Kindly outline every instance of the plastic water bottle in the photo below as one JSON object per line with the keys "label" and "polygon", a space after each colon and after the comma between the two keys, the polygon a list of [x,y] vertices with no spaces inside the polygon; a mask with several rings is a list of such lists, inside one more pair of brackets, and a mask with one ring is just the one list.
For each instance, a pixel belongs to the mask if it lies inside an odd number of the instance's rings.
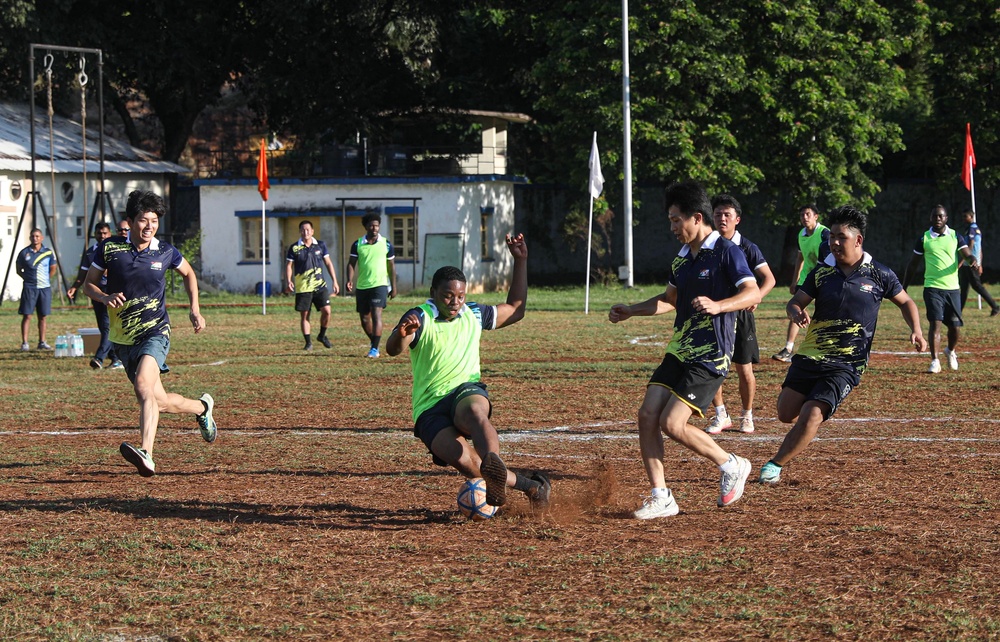
{"label": "plastic water bottle", "polygon": [[67,339],[66,335],[58,335],[56,340],[55,351],[55,357],[60,358],[65,357],[67,352]]}
{"label": "plastic water bottle", "polygon": [[73,334],[73,357],[82,357],[84,353],[82,336],[78,334]]}

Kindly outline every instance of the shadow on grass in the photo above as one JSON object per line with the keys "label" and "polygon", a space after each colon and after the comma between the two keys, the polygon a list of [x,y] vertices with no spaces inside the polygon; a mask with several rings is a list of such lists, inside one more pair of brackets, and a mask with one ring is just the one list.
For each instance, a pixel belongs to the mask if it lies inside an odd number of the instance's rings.
{"label": "shadow on grass", "polygon": [[166,518],[203,521],[230,524],[272,524],[291,527],[305,526],[323,530],[400,530],[421,524],[446,523],[454,519],[456,513],[417,508],[387,510],[361,506],[346,502],[311,504],[257,504],[242,502],[209,502],[168,500],[153,498],[126,500],[109,497],[76,499],[0,501],[0,512],[33,511],[45,513],[84,513],[91,511],[108,511],[139,518],[161,519]]}

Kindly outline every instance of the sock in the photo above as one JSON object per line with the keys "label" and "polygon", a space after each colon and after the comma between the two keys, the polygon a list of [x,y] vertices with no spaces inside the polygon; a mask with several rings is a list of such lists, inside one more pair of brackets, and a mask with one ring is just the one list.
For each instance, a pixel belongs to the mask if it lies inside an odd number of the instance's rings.
{"label": "sock", "polygon": [[307,344],[311,344],[311,334],[304,334],[305,343]]}
{"label": "sock", "polygon": [[327,328],[321,326],[321,330],[317,336],[318,340],[322,340],[325,336],[326,334]]}
{"label": "sock", "polygon": [[380,345],[381,335],[371,335],[371,348],[378,350]]}
{"label": "sock", "polygon": [[653,497],[658,497],[666,498],[670,497],[671,491],[667,488],[653,488],[651,492]]}
{"label": "sock", "polygon": [[769,460],[767,463],[779,468],[780,469],[783,467],[772,460]]}
{"label": "sock", "polygon": [[785,347],[786,351],[792,352],[794,347],[794,341],[793,341],[786,342]]}
{"label": "sock", "polygon": [[519,473],[515,473],[515,480],[514,489],[524,492],[530,495],[537,489],[541,487],[540,483],[534,480],[528,478]]}
{"label": "sock", "polygon": [[744,409],[743,414],[743,418],[748,419],[753,419],[753,413],[752,409]]}
{"label": "sock", "polygon": [[738,468],[738,464],[736,459],[733,454],[729,454],[728,460],[723,464],[719,466],[720,471],[730,474],[737,472]]}
{"label": "sock", "polygon": [[728,414],[725,405],[714,406],[715,410],[716,416],[720,418],[724,418],[728,416]]}

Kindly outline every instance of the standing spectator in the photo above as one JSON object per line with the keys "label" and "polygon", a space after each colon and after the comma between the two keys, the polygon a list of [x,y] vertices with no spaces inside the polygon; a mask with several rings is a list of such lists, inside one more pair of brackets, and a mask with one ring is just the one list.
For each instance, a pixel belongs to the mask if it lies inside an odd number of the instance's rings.
{"label": "standing spectator", "polygon": [[[112,361],[111,368],[118,369],[122,367],[121,361],[117,357],[112,347],[109,334],[110,328],[110,321],[107,306],[96,300],[92,302],[98,329],[100,333],[100,342],[96,352],[89,365],[95,369],[102,369],[106,358],[110,357]],[[67,291],[67,295],[70,299],[74,299],[76,293],[85,280],[101,242],[112,236],[109,224],[104,222],[100,222],[95,225],[94,234],[95,242],[85,253],[79,269],[77,278],[71,287]],[[98,286],[106,293],[107,278],[105,273]]]}
{"label": "standing spectator", "polygon": [[[829,254],[829,228],[819,223],[819,217],[818,210],[815,205],[805,205],[799,208],[800,219],[803,226],[797,237],[798,245],[798,251],[794,278],[790,287],[790,292],[793,296],[798,289],[805,281],[810,271],[816,267]],[[786,345],[777,353],[772,355],[772,359],[784,362],[790,362],[793,354],[794,344],[800,327],[793,322],[789,322],[786,334]]]}
{"label": "standing spectator", "polygon": [[313,237],[313,227],[310,221],[302,221],[299,226],[301,238],[289,247],[286,259],[286,280],[288,289],[295,292],[295,309],[300,312],[300,327],[305,341],[304,350],[312,350],[310,317],[312,305],[320,312],[320,331],[316,339],[327,348],[331,348],[331,343],[326,334],[331,317],[330,295],[331,291],[323,277],[322,269],[325,264],[332,280],[332,293],[335,297],[339,292],[339,286],[333,265],[325,243]]}
{"label": "standing spectator", "polygon": [[[140,407],[141,448],[124,441],[119,448],[122,456],[136,467],[142,477],[152,477],[155,473],[153,451],[160,412],[195,414],[203,439],[210,443],[216,439],[217,427],[213,417],[214,399],[207,392],[197,400],[166,392],[161,381],[161,374],[169,371],[165,363],[170,347],[170,322],[165,303],[166,271],[174,268],[183,278],[190,304],[189,319],[196,333],[202,332],[206,325],[200,311],[197,277],[190,265],[175,247],[155,238],[160,219],[167,212],[163,199],[153,192],[135,190],[129,195],[125,211],[131,223],[129,239],[112,237],[100,243],[84,283],[84,293],[93,300],[108,306],[112,341],[117,355],[122,361]],[[100,286],[106,272],[106,293]]]}
{"label": "standing spectator", "polygon": [[367,354],[368,358],[378,358],[380,342],[383,331],[383,310],[386,306],[388,298],[394,298],[396,291],[396,277],[393,248],[390,242],[380,234],[381,217],[377,212],[367,212],[361,220],[367,233],[352,244],[348,267],[348,278],[345,289],[349,293],[356,291],[356,307],[363,330],[370,340],[370,348]]}
{"label": "standing spectator", "polygon": [[929,324],[928,338],[931,360],[928,372],[941,373],[941,365],[938,357],[940,342],[940,328],[942,324],[947,327],[948,347],[943,350],[951,370],[959,369],[956,349],[959,338],[959,329],[963,324],[961,309],[958,274],[958,254],[964,256],[974,270],[979,268],[978,260],[971,255],[965,238],[947,225],[948,215],[944,205],[936,205],[932,210],[930,218],[931,227],[918,240],[914,248],[914,253],[904,273],[903,288],[907,288],[921,261],[925,262],[923,297]]}
{"label": "standing spectator", "polygon": [[675,516],[680,510],[665,480],[663,434],[718,466],[721,472],[718,506],[729,506],[741,498],[751,467],[749,460],[724,451],[706,432],[688,423],[693,413],[702,416],[726,375],[734,347],[736,312],[760,303],[759,290],[744,255],[736,245],[711,228],[712,207],[703,188],[697,182],[674,184],[667,189],[665,203],[673,234],[684,246],[668,266],[668,283],[664,293],[635,305],[615,304],[608,314],[612,324],[636,316],[650,316],[676,310],[673,334],[664,358],[647,385],[638,418],[640,452],[652,491],[634,515],[638,520]]}
{"label": "standing spectator", "polygon": [[[771,484],[779,482],[783,467],[804,450],[815,437],[821,424],[828,420],[855,386],[866,369],[882,301],[887,298],[897,306],[910,329],[909,342],[921,351],[927,348],[920,329],[919,310],[903,289],[894,271],[872,259],[862,248],[868,219],[865,214],[849,205],[832,211],[828,221],[831,226],[831,254],[811,273],[786,306],[786,314],[793,323],[808,329],[802,345],[787,372],[777,403],[778,419],[784,423],[794,423],[774,457],[762,466],[759,477],[760,483]],[[811,319],[806,309],[813,300],[816,305]]]}
{"label": "standing spectator", "polygon": [[31,316],[37,312],[39,341],[37,347],[40,351],[53,349],[46,341],[46,317],[51,314],[51,304],[52,298],[51,281],[55,276],[57,268],[54,252],[43,245],[43,232],[36,227],[30,234],[30,244],[19,253],[16,260],[16,272],[23,280],[23,284],[18,313],[22,315],[21,330],[22,339],[21,352],[29,351],[28,336]]}
{"label": "standing spectator", "polygon": [[965,234],[972,256],[978,261],[978,268],[973,268],[964,261],[960,261],[959,277],[961,305],[963,312],[967,301],[968,291],[970,284],[975,292],[981,296],[991,308],[990,317],[997,316],[1000,312],[1000,307],[981,282],[981,277],[983,266],[982,237],[981,231],[976,222],[974,210],[966,209],[962,215],[968,229]]}
{"label": "standing spectator", "polygon": [[[754,312],[758,305],[736,312],[736,331],[732,363],[738,375],[740,397],[742,404],[742,415],[738,429],[745,433],[754,433],[753,406],[756,389],[756,378],[752,366],[759,362],[759,349]],[[713,217],[716,228],[721,236],[737,245],[744,255],[756,279],[762,301],[775,285],[775,278],[759,247],[740,233],[737,228],[742,216],[742,210],[739,202],[730,194],[721,194],[712,199]],[[705,430],[710,434],[716,434],[733,427],[733,422],[726,409],[723,396],[723,385],[720,385],[713,400],[716,414]]]}

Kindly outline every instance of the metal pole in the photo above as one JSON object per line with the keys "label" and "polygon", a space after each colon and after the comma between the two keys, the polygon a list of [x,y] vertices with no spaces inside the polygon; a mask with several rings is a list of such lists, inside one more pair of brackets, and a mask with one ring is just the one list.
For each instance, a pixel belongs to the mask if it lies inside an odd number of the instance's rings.
{"label": "metal pole", "polygon": [[[29,191],[33,192],[37,189],[35,184],[36,176],[35,120],[34,83],[34,55],[35,45],[31,44],[29,48],[29,96],[30,146],[31,164],[30,175],[31,185]],[[35,199],[32,199],[31,220],[31,230],[36,228]]]}
{"label": "metal pole", "polygon": [[626,287],[634,287],[633,263],[632,204],[631,140],[630,125],[630,89],[628,0],[622,0],[623,58],[623,97],[624,175],[623,197],[624,201],[623,216],[626,267],[627,271]]}

